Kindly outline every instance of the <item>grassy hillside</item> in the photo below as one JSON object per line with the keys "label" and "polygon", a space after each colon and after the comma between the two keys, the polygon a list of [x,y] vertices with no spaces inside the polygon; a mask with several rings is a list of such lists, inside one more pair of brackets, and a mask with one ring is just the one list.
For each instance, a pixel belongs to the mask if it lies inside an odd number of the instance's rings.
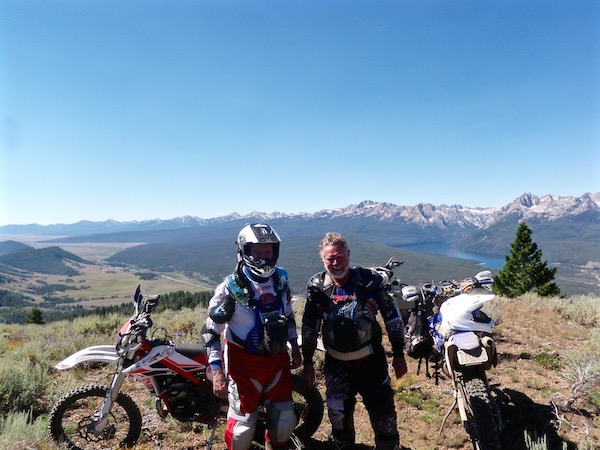
{"label": "grassy hillside", "polygon": [[75,268],[64,263],[66,262],[79,263],[84,263],[88,262],[74,254],[68,252],[58,247],[51,247],[36,249],[28,246],[25,248],[0,256],[0,265],[5,265],[25,271],[45,274],[73,276],[79,273]]}
{"label": "grassy hillside", "polygon": [[[11,268],[7,275],[0,274],[0,322],[11,323],[23,323],[31,307],[41,308],[45,320],[50,320],[79,315],[92,308],[112,306],[131,301],[132,295],[137,285],[141,284],[145,293],[160,294],[182,290],[192,292],[211,291],[214,287],[203,278],[201,274],[187,274],[176,272],[164,274],[100,264],[92,264],[76,263],[77,275],[46,274],[29,272]],[[0,273],[5,268],[0,267]]]}
{"label": "grassy hillside", "polygon": [[[496,299],[487,311],[497,321],[496,336],[501,362],[488,373],[505,422],[504,439],[506,449],[594,449],[600,440],[600,298],[586,297],[571,299],[542,299],[531,295],[516,299]],[[47,437],[47,414],[51,405],[61,395],[74,387],[92,383],[106,383],[110,375],[110,367],[92,367],[59,373],[51,368],[64,357],[86,346],[114,342],[114,337],[127,315],[109,314],[102,317],[89,317],[43,325],[0,325],[0,392],[11,394],[0,396],[0,447],[18,450],[30,449],[59,450]],[[417,362],[409,359],[409,374],[393,384],[401,439],[404,449],[466,450],[471,448],[456,413],[451,414],[438,436],[438,430],[453,401],[449,380],[442,378],[438,386],[422,371],[417,375]],[[124,387],[142,410],[145,430],[136,449],[184,450],[205,447],[209,436],[207,427],[159,419],[143,386],[129,379]],[[158,313],[153,316],[155,327],[163,327],[180,342],[197,342],[200,325],[207,313],[203,307]],[[362,450],[373,450],[373,436],[364,409],[359,403],[356,414],[357,440]],[[306,449],[323,450],[331,427],[326,415],[319,429]],[[225,450],[222,439],[223,426],[219,425],[213,450]],[[301,314],[303,304],[300,300],[296,305],[297,315]],[[530,436],[538,445],[526,444],[526,436]],[[318,379],[319,387],[323,389],[323,379]]]}
{"label": "grassy hillside", "polygon": [[17,251],[27,249],[32,247],[23,243],[12,240],[8,240],[0,242],[0,256],[12,253]]}

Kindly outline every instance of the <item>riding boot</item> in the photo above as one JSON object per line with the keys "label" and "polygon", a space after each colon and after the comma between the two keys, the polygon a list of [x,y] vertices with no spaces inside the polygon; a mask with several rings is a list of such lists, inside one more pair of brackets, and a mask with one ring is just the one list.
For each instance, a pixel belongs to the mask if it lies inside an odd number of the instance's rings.
{"label": "riding boot", "polygon": [[355,448],[354,443],[350,442],[344,442],[332,437],[329,438],[331,439],[328,441],[328,445],[329,444],[327,448],[333,450],[351,450]]}

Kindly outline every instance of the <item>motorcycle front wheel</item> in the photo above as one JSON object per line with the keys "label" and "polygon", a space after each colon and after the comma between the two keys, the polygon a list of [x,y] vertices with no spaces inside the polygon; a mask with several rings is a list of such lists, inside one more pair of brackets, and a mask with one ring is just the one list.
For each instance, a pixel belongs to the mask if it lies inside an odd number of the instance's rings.
{"label": "motorcycle front wheel", "polygon": [[302,439],[310,438],[318,429],[323,418],[324,412],[323,399],[319,391],[315,386],[307,386],[302,377],[298,375],[292,374],[292,393],[296,415],[298,422],[296,429],[294,430],[294,434]]}
{"label": "motorcycle front wheel", "polygon": [[476,450],[501,450],[499,431],[494,410],[495,406],[495,400],[490,396],[484,380],[477,375],[463,377],[462,382],[469,420],[469,426],[471,430],[467,429],[472,438]]}
{"label": "motorcycle front wheel", "polygon": [[62,396],[54,406],[49,414],[49,431],[52,438],[69,449],[76,450],[88,450],[111,449],[133,446],[140,436],[142,423],[142,418],[139,409],[132,399],[126,393],[119,393],[108,418],[108,423],[101,433],[94,433],[94,427],[108,391],[108,386],[89,385],[75,389]]}

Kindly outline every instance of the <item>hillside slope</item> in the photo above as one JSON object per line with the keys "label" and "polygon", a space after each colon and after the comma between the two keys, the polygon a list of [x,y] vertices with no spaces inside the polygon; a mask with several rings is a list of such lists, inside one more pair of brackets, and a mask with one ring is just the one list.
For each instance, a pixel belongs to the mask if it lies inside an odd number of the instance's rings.
{"label": "hillside slope", "polygon": [[[541,299],[535,296],[526,296],[519,299],[496,299],[487,311],[497,320],[496,335],[500,356],[498,366],[489,372],[494,394],[500,406],[505,427],[502,437],[503,449],[526,450],[525,434],[548,440],[544,450],[564,449],[593,449],[600,441],[600,390],[596,387],[595,401],[591,404],[586,397],[577,397],[573,388],[583,379],[575,372],[589,362],[596,363],[596,376],[600,375],[600,298],[579,299],[580,305],[559,299]],[[428,378],[423,367],[417,375],[417,361],[409,359],[409,373],[399,381],[393,380],[398,423],[403,450],[468,450],[472,448],[456,413],[451,414],[438,435],[444,416],[453,403],[450,381],[442,376],[437,386],[433,378]],[[161,420],[155,411],[143,385],[129,379],[125,389],[142,409],[144,432],[135,450],[186,450],[205,447],[210,434],[206,427]],[[37,342],[53,338],[62,343],[61,336],[80,336],[72,332],[83,327],[81,320],[58,324],[52,328],[25,326],[0,329],[5,334],[7,342],[16,342],[4,356],[9,359],[12,352],[20,351],[18,342]],[[155,327],[164,327],[181,342],[194,342],[206,311],[196,308],[191,315],[189,310],[171,311],[153,315]],[[358,450],[374,450],[373,435],[364,407],[358,402],[355,421]],[[319,430],[306,445],[306,450],[326,450],[330,428],[329,421],[326,415]],[[110,372],[89,369],[76,384],[89,384],[105,378]],[[65,391],[70,374],[53,372],[51,383],[57,391],[54,396]],[[114,330],[107,329],[104,336],[96,336],[97,343],[110,342],[118,327],[118,320],[107,318],[98,322],[115,324]],[[225,450],[223,439],[223,425],[219,425],[212,450]],[[66,350],[73,351],[71,346],[58,346],[52,350],[59,359]],[[23,447],[15,446],[10,448],[34,448],[32,444],[22,440]],[[58,447],[46,442],[41,447],[53,450]],[[297,314],[301,314],[303,303],[296,302]],[[324,392],[323,379],[319,378],[318,387]],[[321,372],[318,358],[317,373]]]}
{"label": "hillside slope", "polygon": [[80,273],[75,269],[65,264],[65,262],[86,263],[90,263],[76,255],[66,251],[58,247],[49,247],[41,249],[36,249],[28,247],[0,256],[0,264],[26,271],[54,275],[63,275],[72,276]]}
{"label": "hillside slope", "polygon": [[[591,381],[591,375],[600,376],[600,298],[556,299],[540,299],[534,295],[512,300],[499,298],[487,305],[486,310],[497,322],[495,335],[500,356],[498,366],[489,372],[494,394],[501,408],[505,428],[502,439],[506,450],[526,450],[525,434],[546,438],[548,445],[537,449],[592,450],[600,441],[600,390],[597,379],[593,397],[576,396],[587,389],[583,381]],[[59,372],[52,369],[56,362],[82,347],[112,342],[126,316],[111,315],[103,317],[76,319],[44,325],[0,325],[0,347],[3,357],[0,361],[0,371],[6,374],[21,373],[25,367],[44,374],[45,385],[41,389],[34,384],[26,385],[41,394],[34,400],[43,415],[61,395],[77,386],[108,382],[112,367],[89,366],[75,372]],[[417,375],[417,361],[408,359],[409,373],[399,381],[393,380],[396,406],[403,450],[471,450],[471,446],[456,413],[451,413],[438,437],[438,432],[444,416],[452,404],[452,392],[450,382],[442,376],[437,386],[433,378],[428,378],[423,367]],[[160,419],[143,385],[129,378],[124,387],[142,410],[144,432],[134,450],[185,450],[205,448],[210,433],[207,427]],[[199,328],[206,314],[206,309],[198,307],[193,310],[185,309],[153,314],[154,327],[168,329],[168,335],[180,342],[197,342]],[[30,434],[29,427],[18,428],[20,434],[0,435],[0,447],[21,450],[36,448],[55,450],[59,448],[44,435]],[[374,450],[373,435],[364,407],[358,402],[355,419],[358,450]],[[306,450],[326,450],[330,430],[329,419],[325,416],[320,428],[306,446]],[[212,450],[224,450],[222,423],[217,430]],[[32,382],[32,377],[6,377],[7,387],[20,386],[22,382]],[[295,306],[297,316],[302,315],[303,301],[296,301]],[[316,367],[319,375],[322,354],[318,354]],[[318,387],[324,392],[324,379],[318,378]],[[4,405],[14,405],[14,399],[4,399]],[[48,424],[41,418],[44,431]]]}

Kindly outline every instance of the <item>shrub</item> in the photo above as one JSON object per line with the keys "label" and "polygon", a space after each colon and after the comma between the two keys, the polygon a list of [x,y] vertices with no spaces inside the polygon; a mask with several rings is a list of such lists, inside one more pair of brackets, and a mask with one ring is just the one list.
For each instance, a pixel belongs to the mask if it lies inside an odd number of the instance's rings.
{"label": "shrub", "polygon": [[558,355],[542,351],[533,356],[533,360],[539,364],[546,369],[552,370],[556,370],[561,367]]}
{"label": "shrub", "polygon": [[596,409],[599,413],[600,411],[600,388],[597,388],[591,392],[588,397],[588,401],[589,405]]}
{"label": "shrub", "polygon": [[9,414],[5,417],[0,417],[0,448],[21,449],[42,448],[41,445],[47,438],[47,417],[41,416],[33,419],[31,412],[18,412]]}
{"label": "shrub", "polygon": [[583,325],[600,326],[600,303],[597,298],[589,295],[581,295],[567,298],[553,297],[548,299],[549,305],[563,317],[574,321]]}
{"label": "shrub", "polygon": [[595,351],[584,352],[573,350],[566,353],[565,357],[567,368],[563,373],[563,377],[571,383],[571,398],[567,400],[566,406],[570,407],[576,402],[581,399],[586,399],[589,403],[589,396],[596,392],[600,384],[600,354]]}
{"label": "shrub", "polygon": [[46,369],[38,364],[27,359],[20,358],[16,358],[12,356],[7,357],[3,357],[0,363],[0,410],[4,412],[32,411],[38,411],[42,409],[41,399],[43,398],[45,387],[48,382],[48,374]]}

